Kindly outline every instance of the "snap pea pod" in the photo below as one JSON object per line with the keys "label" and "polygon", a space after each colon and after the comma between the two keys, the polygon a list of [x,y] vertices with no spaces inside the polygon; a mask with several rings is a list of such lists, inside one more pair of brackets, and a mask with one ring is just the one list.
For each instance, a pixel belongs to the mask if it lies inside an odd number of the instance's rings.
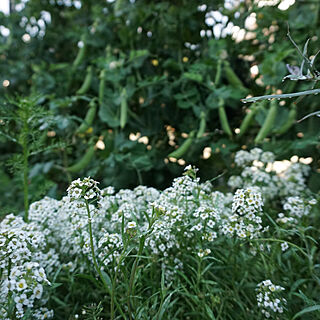
{"label": "snap pea pod", "polygon": [[222,61],[220,58],[217,63],[217,69],[215,77],[214,84],[217,86],[219,84],[221,76],[222,66]]}
{"label": "snap pea pod", "polygon": [[84,59],[86,51],[86,34],[82,35],[81,40],[83,42],[83,46],[79,49],[78,53],[74,61],[73,62],[72,69],[74,70],[81,64]]}
{"label": "snap pea pod", "polygon": [[102,70],[101,70],[100,74],[99,78],[100,76],[99,91],[99,105],[101,106],[103,102],[104,93],[105,87],[105,76],[106,70],[104,69]]}
{"label": "snap pea pod", "polygon": [[95,145],[93,145],[88,148],[86,152],[80,160],[73,165],[69,167],[66,168],[67,171],[71,173],[76,173],[87,167],[94,155],[95,151]]}
{"label": "snap pea pod", "polygon": [[297,107],[295,103],[291,106],[291,108],[289,112],[288,117],[284,124],[274,133],[278,134],[283,134],[289,130],[294,123],[296,119],[297,113]]}
{"label": "snap pea pod", "polygon": [[240,132],[238,136],[239,137],[243,136],[251,124],[254,118],[258,111],[262,106],[263,105],[257,104],[253,104],[249,109],[249,111],[244,118],[241,124],[240,128]]}
{"label": "snap pea pod", "polygon": [[204,111],[201,111],[200,116],[200,123],[196,138],[201,138],[203,135],[205,131],[206,125],[206,115]]}
{"label": "snap pea pod", "polygon": [[123,129],[125,126],[127,122],[128,108],[127,99],[127,95],[126,90],[124,87],[121,93],[121,101],[120,118],[120,127]]}
{"label": "snap pea pod", "polygon": [[172,152],[168,155],[168,158],[174,158],[178,159],[182,157],[188,150],[192,144],[195,135],[195,131],[191,131],[188,137],[179,148]]}
{"label": "snap pea pod", "polygon": [[268,112],[267,116],[264,122],[255,139],[255,142],[256,144],[262,142],[264,138],[266,138],[269,133],[270,133],[275,122],[276,114],[277,116],[278,103],[276,100],[272,100],[270,104],[270,108]]}
{"label": "snap pea pod", "polygon": [[226,77],[230,85],[234,86],[233,87],[241,88],[245,90],[247,90],[246,89],[243,84],[239,77],[237,75],[233,70],[231,67],[229,62],[225,60],[224,63],[224,69]]}
{"label": "snap pea pod", "polygon": [[89,66],[87,69],[87,73],[83,83],[81,87],[77,90],[76,94],[78,95],[82,95],[86,93],[89,89],[90,88],[93,76],[93,70],[92,66]]}
{"label": "snap pea pod", "polygon": [[89,129],[92,124],[96,114],[97,108],[97,106],[96,99],[92,99],[94,100],[91,100],[89,105],[89,109],[87,112],[84,120],[76,132],[78,134],[84,133]]}
{"label": "snap pea pod", "polygon": [[232,133],[227,117],[224,106],[224,101],[221,97],[219,100],[219,106],[218,110],[221,126],[224,132],[230,137],[234,136],[232,134]]}

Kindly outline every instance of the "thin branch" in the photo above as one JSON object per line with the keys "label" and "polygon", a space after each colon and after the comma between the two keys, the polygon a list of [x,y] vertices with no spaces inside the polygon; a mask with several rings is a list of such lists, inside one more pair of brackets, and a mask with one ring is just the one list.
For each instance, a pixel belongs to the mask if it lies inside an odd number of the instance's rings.
{"label": "thin branch", "polygon": [[280,100],[280,99],[297,97],[302,96],[309,95],[313,94],[316,95],[320,93],[320,89],[316,89],[312,90],[309,90],[293,93],[273,95],[267,95],[256,97],[252,97],[244,99],[240,99],[243,103],[260,101],[263,100],[269,100],[276,99]]}

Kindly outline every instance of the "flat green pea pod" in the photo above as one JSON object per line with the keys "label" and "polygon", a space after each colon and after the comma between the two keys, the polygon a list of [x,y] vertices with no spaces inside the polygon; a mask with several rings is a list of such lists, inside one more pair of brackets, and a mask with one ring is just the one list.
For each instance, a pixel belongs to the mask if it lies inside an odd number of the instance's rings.
{"label": "flat green pea pod", "polygon": [[295,103],[293,103],[289,112],[288,117],[284,124],[274,133],[279,134],[283,134],[289,130],[296,120],[297,112],[297,107]]}
{"label": "flat green pea pod", "polygon": [[121,93],[121,101],[120,118],[120,127],[123,129],[125,126],[127,122],[128,108],[127,99],[127,95],[126,90],[124,87]]}
{"label": "flat green pea pod", "polygon": [[230,85],[234,86],[232,87],[240,88],[244,90],[247,90],[244,86],[242,82],[236,74],[231,67],[229,62],[225,60],[224,63],[224,69],[225,75]]}
{"label": "flat green pea pod", "polygon": [[168,158],[174,158],[178,159],[182,157],[187,151],[190,147],[192,145],[195,134],[195,131],[191,131],[188,137],[179,148],[178,148],[174,151],[168,155]]}
{"label": "flat green pea pod", "polygon": [[105,86],[105,76],[106,70],[102,69],[104,70],[101,70],[99,78],[100,78],[99,87],[99,91],[98,95],[99,99],[99,105],[101,106],[103,102]]}
{"label": "flat green pea pod", "polygon": [[249,110],[249,111],[244,118],[241,124],[240,129],[240,133],[238,134],[238,138],[239,137],[243,136],[251,124],[254,118],[258,111],[262,106],[262,104],[252,104],[252,105]]}
{"label": "flat green pea pod", "polygon": [[82,134],[86,132],[91,126],[95,117],[97,109],[97,106],[96,99],[94,99],[90,101],[89,105],[89,109],[87,112],[84,120],[76,132],[78,134]]}
{"label": "flat green pea pod", "polygon": [[76,57],[74,61],[73,62],[72,67],[73,71],[77,69],[77,67],[81,64],[84,59],[86,51],[86,34],[83,34],[81,38],[81,40],[83,44],[82,48],[81,46]]}
{"label": "flat green pea pod", "polygon": [[83,83],[81,87],[77,90],[76,94],[78,95],[82,95],[86,93],[89,89],[90,88],[93,76],[93,70],[92,66],[89,66],[87,69],[87,73]]}
{"label": "flat green pea pod", "polygon": [[95,145],[93,145],[88,148],[86,152],[80,160],[73,165],[69,167],[66,168],[67,171],[71,173],[76,173],[86,168],[92,159],[94,155],[95,151]]}
{"label": "flat green pea pod", "polygon": [[217,69],[215,77],[214,84],[217,86],[219,84],[221,76],[222,66],[222,61],[220,58],[217,63]]}
{"label": "flat green pea pod", "polygon": [[270,106],[267,116],[264,122],[255,139],[255,143],[257,144],[263,141],[264,137],[265,139],[269,133],[270,133],[275,122],[276,117],[278,108],[278,104],[277,100],[272,100]]}
{"label": "flat green pea pod", "polygon": [[218,109],[221,126],[224,132],[230,137],[234,136],[232,134],[232,133],[227,117],[224,106],[224,101],[221,97],[219,100],[219,107]]}
{"label": "flat green pea pod", "polygon": [[201,111],[200,116],[200,123],[196,138],[201,138],[203,135],[205,131],[206,125],[206,115],[204,111]]}

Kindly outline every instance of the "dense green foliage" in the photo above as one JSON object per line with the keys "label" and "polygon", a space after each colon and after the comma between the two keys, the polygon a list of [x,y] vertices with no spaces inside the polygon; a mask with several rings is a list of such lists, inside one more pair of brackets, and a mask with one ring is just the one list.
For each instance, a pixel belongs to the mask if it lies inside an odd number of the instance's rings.
{"label": "dense green foliage", "polygon": [[0,13],[0,318],[9,320],[58,319],[250,319],[320,319],[319,229],[320,150],[318,92],[319,69],[316,57],[320,46],[319,0],[298,0],[286,10],[285,1],[177,0],[168,1],[119,0],[31,0],[13,1],[15,10],[8,16]]}
{"label": "dense green foliage", "polygon": [[[231,168],[233,152],[244,145],[251,148],[269,109],[269,103],[260,108],[245,133],[238,136],[233,131],[241,125],[249,106],[239,101],[248,94],[257,95],[273,92],[277,89],[288,92],[304,89],[310,85],[290,81],[281,84],[281,78],[287,74],[285,63],[300,65],[300,57],[286,36],[288,21],[295,41],[301,46],[311,36],[310,52],[316,53],[318,46],[318,1],[298,1],[287,10],[281,11],[275,6],[258,6],[253,0],[233,6],[223,5],[223,1],[124,1],[84,1],[79,9],[79,2],[47,1],[30,0],[9,16],[1,15],[1,25],[10,29],[10,35],[1,37],[0,55],[1,81],[9,80],[11,85],[0,88],[2,105],[1,112],[6,112],[4,95],[15,96],[41,95],[40,105],[51,113],[50,125],[43,127],[44,117],[38,129],[48,137],[43,141],[44,147],[60,141],[64,146],[30,156],[29,187],[34,191],[30,193],[31,201],[38,198],[36,191],[42,189],[58,197],[74,176],[93,175],[104,185],[112,185],[117,188],[132,187],[140,183],[161,188],[168,186],[168,182],[183,170],[181,164],[165,161],[166,157],[186,140],[186,134],[199,130],[204,133],[196,135],[183,154],[183,159],[198,166],[203,178],[211,178]],[[312,156],[316,167],[319,153],[317,132],[318,118],[313,117],[297,125],[287,125],[287,130],[281,130],[289,115],[291,103],[290,99],[279,110],[267,140],[259,141],[264,148],[275,151],[279,159],[296,154],[300,156]],[[20,210],[23,206],[5,190],[21,192],[19,176],[11,185],[12,175],[4,166],[1,173],[3,191],[11,210]],[[0,139],[1,162],[5,163],[21,150],[3,135]],[[298,107],[296,120],[317,109],[317,98],[312,96],[305,99]],[[92,148],[99,138],[105,143],[105,150],[97,149],[86,162],[81,159],[84,153]],[[220,25],[223,34],[214,38],[212,24]],[[250,68],[258,63],[260,75],[254,77],[250,73]],[[212,148],[212,156],[205,160],[202,155],[205,147]],[[241,29],[233,38],[230,34],[231,23]],[[317,177],[312,177],[313,189],[318,189]],[[247,17],[256,19],[256,24],[249,26]],[[65,170],[80,162],[77,170]],[[298,132],[304,138],[293,142]],[[96,109],[89,107],[94,99],[97,104]],[[135,141],[128,139],[131,133],[135,134]],[[263,82],[258,85],[255,80],[259,77]],[[137,137],[148,137],[139,141]]]}

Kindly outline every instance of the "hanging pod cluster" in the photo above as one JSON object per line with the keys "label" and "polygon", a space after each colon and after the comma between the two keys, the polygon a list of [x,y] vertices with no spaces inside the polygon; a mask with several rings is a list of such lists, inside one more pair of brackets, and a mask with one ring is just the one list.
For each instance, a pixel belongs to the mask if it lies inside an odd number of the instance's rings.
{"label": "hanging pod cluster", "polygon": [[120,126],[122,130],[125,126],[127,122],[128,116],[128,109],[127,96],[127,92],[125,88],[123,88],[121,92],[121,97],[120,95],[121,100],[120,105],[121,103],[120,112]]}
{"label": "hanging pod cluster", "polygon": [[97,106],[96,99],[92,99],[89,104],[89,108],[83,121],[79,128],[77,129],[76,133],[78,134],[82,134],[86,132],[91,126],[95,117],[97,109]]}
{"label": "hanging pod cluster", "polygon": [[254,119],[254,118],[258,112],[263,107],[264,103],[264,102],[262,103],[258,103],[252,104],[250,108],[249,107],[249,111],[244,118],[241,124],[240,128],[240,132],[238,136],[239,138],[243,136],[245,134],[252,123]]}
{"label": "hanging pod cluster", "polygon": [[195,136],[196,131],[194,130],[190,132],[188,138],[183,142],[181,146],[174,151],[169,154],[168,157],[169,158],[173,158],[178,159],[182,157],[188,150],[192,144]]}
{"label": "hanging pod cluster", "polygon": [[85,57],[86,49],[87,46],[86,41],[86,34],[83,34],[81,37],[81,44],[82,44],[74,61],[73,60],[72,68],[73,73],[83,61]]}
{"label": "hanging pod cluster", "polygon": [[90,65],[87,69],[87,73],[83,83],[81,87],[77,90],[76,94],[79,95],[84,95],[89,89],[91,85],[93,76],[93,67],[91,66]]}
{"label": "hanging pod cluster", "polygon": [[226,113],[224,105],[224,100],[221,98],[219,98],[219,103],[218,110],[221,126],[224,132],[231,138],[233,137],[232,132],[229,123]]}
{"label": "hanging pod cluster", "polygon": [[204,111],[201,111],[200,116],[200,123],[196,138],[201,138],[203,135],[205,131],[206,125],[206,115]]}
{"label": "hanging pod cluster", "polygon": [[282,125],[279,129],[277,129],[275,133],[278,134],[283,134],[289,130],[295,122],[296,121],[297,113],[297,107],[296,103],[293,103],[291,106],[287,119]]}
{"label": "hanging pod cluster", "polygon": [[270,107],[266,118],[263,124],[256,137],[254,142],[257,144],[262,142],[268,135],[271,132],[274,125],[278,109],[278,101],[276,100],[272,100],[270,104]]}
{"label": "hanging pod cluster", "polygon": [[96,147],[95,148],[95,144],[93,144],[89,146],[85,153],[76,163],[71,166],[67,167],[66,170],[71,173],[77,173],[87,167],[91,161],[94,155]]}
{"label": "hanging pod cluster", "polygon": [[233,70],[230,65],[230,63],[226,60],[224,60],[224,73],[230,85],[234,87],[238,88],[244,91],[247,91],[247,88],[245,88],[242,82],[235,72]]}

